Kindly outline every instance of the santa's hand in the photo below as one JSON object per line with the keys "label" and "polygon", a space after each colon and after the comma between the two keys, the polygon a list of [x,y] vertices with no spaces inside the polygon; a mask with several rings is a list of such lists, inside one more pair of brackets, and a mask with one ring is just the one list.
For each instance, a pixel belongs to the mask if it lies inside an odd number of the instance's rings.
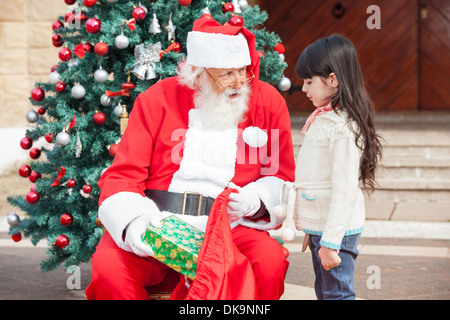
{"label": "santa's hand", "polygon": [[228,216],[230,221],[236,221],[245,216],[251,216],[255,214],[259,210],[261,206],[261,202],[259,197],[254,191],[243,188],[237,187],[234,183],[230,183],[229,187],[237,189],[238,193],[231,192],[229,196],[229,200],[227,204],[227,210]]}
{"label": "santa's hand", "polygon": [[131,222],[129,224],[126,230],[126,234],[124,242],[128,245],[135,254],[142,257],[152,256],[153,252],[150,246],[143,243],[142,238],[143,235],[149,226],[152,225],[156,226],[160,225],[159,220],[161,220],[154,215],[149,214],[145,214],[138,217]]}

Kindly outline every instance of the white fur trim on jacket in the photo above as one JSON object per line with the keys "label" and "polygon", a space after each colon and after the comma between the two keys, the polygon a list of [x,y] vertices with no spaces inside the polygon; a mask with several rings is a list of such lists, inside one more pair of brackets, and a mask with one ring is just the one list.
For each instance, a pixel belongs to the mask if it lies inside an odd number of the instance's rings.
{"label": "white fur trim on jacket", "polygon": [[244,187],[253,191],[257,194],[266,207],[270,215],[270,220],[269,222],[261,220],[257,221],[252,221],[247,219],[243,219],[239,220],[239,224],[252,228],[262,230],[268,230],[273,229],[277,227],[283,223],[284,217],[277,216],[275,208],[279,205],[280,201],[280,192],[283,185],[285,181],[277,177],[271,176],[268,176],[261,178],[254,182],[250,183]]}
{"label": "white fur trim on jacket", "polygon": [[185,136],[184,151],[179,170],[174,174],[168,190],[172,192],[196,192],[200,193],[204,196],[215,198],[226,188],[235,174],[235,168],[237,149],[237,143],[238,131],[237,127],[223,130],[218,130],[208,127],[201,119],[198,110],[194,109],[189,111],[189,127]]}
{"label": "white fur trim on jacket", "polygon": [[186,63],[194,66],[206,68],[240,68],[251,64],[250,54],[247,41],[242,34],[234,35],[230,35],[210,33],[195,31],[188,32],[187,41],[187,58]]}
{"label": "white fur trim on jacket", "polygon": [[142,215],[161,215],[161,213],[152,200],[137,193],[131,192],[119,192],[109,197],[103,201],[98,211],[98,217],[117,245],[122,249],[129,252],[132,250],[123,242],[123,232],[130,222]]}

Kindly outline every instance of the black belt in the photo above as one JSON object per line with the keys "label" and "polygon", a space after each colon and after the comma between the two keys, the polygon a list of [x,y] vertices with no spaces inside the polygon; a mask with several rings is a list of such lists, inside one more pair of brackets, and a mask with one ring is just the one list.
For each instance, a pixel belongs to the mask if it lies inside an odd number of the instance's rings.
{"label": "black belt", "polygon": [[195,216],[208,215],[215,199],[203,196],[199,193],[189,192],[181,193],[177,193],[161,190],[147,189],[145,192],[146,196],[154,201],[160,211],[168,211],[172,213],[191,215]]}

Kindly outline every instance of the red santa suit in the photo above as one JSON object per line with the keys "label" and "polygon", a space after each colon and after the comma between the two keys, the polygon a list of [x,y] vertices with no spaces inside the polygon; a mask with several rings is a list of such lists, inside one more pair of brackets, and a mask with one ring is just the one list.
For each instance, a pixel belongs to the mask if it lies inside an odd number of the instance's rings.
{"label": "red santa suit", "polygon": [[[86,292],[88,299],[140,299],[149,298],[145,288],[168,280],[170,276],[176,277],[173,271],[151,257],[143,258],[134,254],[124,241],[124,230],[131,221],[154,210],[154,203],[143,194],[146,189],[165,190],[178,193],[197,192],[207,197],[216,198],[233,182],[237,186],[254,190],[270,214],[264,219],[243,218],[231,225],[231,236],[239,252],[247,258],[254,271],[258,299],[278,299],[284,291],[283,283],[288,264],[277,241],[266,232],[281,225],[282,219],[276,216],[274,208],[278,205],[281,187],[284,181],[294,181],[294,160],[289,115],[285,101],[274,87],[259,80],[259,59],[254,46],[254,35],[243,27],[227,27],[226,32],[231,35],[243,34],[248,44],[251,61],[250,66],[255,76],[251,83],[252,92],[246,117],[237,127],[221,130],[209,127],[202,122],[194,103],[194,91],[181,83],[179,77],[172,77],[160,81],[138,96],[130,114],[128,125],[120,143],[112,165],[105,171],[98,183],[101,189],[99,204],[99,217],[107,231],[102,238],[92,259],[92,281]],[[205,231],[208,217],[181,216],[188,222]],[[214,22],[206,22],[213,32],[217,26],[223,32],[223,27]],[[198,21],[194,28],[200,28]]]}

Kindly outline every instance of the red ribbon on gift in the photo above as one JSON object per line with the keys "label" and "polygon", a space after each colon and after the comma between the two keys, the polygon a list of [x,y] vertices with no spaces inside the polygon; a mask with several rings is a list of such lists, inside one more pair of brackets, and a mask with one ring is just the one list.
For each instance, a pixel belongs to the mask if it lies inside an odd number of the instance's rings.
{"label": "red ribbon on gift", "polygon": [[60,181],[64,176],[66,172],[66,168],[62,166],[61,166],[59,171],[57,167],[56,171],[58,172],[58,177],[54,180],[50,186],[52,187],[60,185]]}

